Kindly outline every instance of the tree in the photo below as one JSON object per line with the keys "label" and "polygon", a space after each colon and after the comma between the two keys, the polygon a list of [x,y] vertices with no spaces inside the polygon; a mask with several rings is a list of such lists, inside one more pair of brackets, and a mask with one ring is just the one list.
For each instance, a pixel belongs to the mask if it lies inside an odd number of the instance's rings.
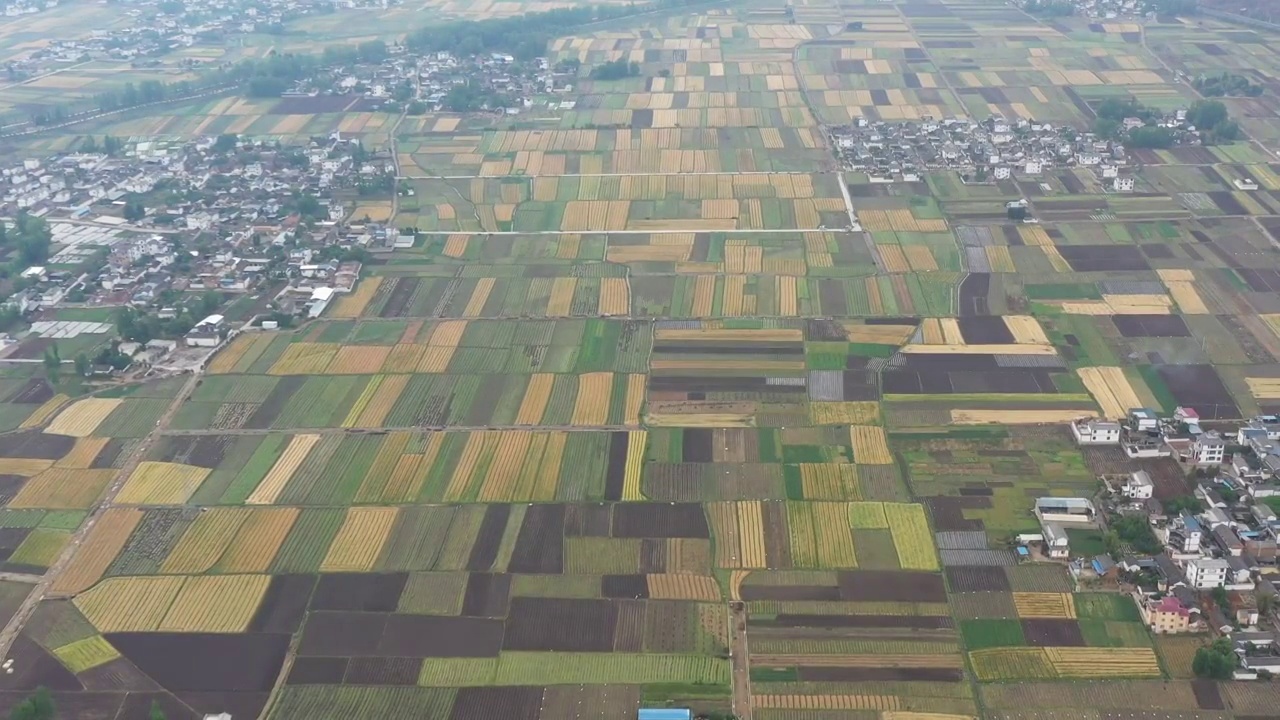
{"label": "tree", "polygon": [[1202,501],[1193,495],[1183,495],[1166,500],[1163,505],[1166,514],[1173,515],[1181,514],[1184,511],[1197,514],[1203,511],[1204,507]]}
{"label": "tree", "polygon": [[1219,586],[1211,589],[1210,596],[1218,607],[1225,612],[1229,610],[1230,604],[1229,597],[1224,587]]}
{"label": "tree", "polygon": [[1275,594],[1257,594],[1257,607],[1260,618],[1268,618],[1276,605],[1277,597]]}
{"label": "tree", "polygon": [[1219,101],[1213,100],[1211,101],[1199,101],[1192,105],[1187,114],[1187,121],[1201,130],[1212,130],[1228,119],[1228,112],[1224,104]]}
{"label": "tree", "polygon": [[166,720],[166,716],[161,707],[158,701],[153,700],[149,713],[148,720]]}
{"label": "tree", "polygon": [[139,199],[132,201],[126,201],[123,211],[123,215],[124,219],[130,222],[136,222],[142,220],[146,215],[145,207]]}
{"label": "tree", "polygon": [[91,370],[91,362],[87,355],[80,353],[75,356],[74,362],[77,375],[81,377],[85,377],[89,375]]}
{"label": "tree", "polygon": [[1239,660],[1232,647],[1231,641],[1227,638],[1220,638],[1211,645],[1199,648],[1194,657],[1192,667],[1194,674],[1198,677],[1222,680],[1230,679],[1238,664]]}
{"label": "tree", "polygon": [[48,689],[42,686],[36,689],[34,694],[14,707],[10,715],[10,720],[53,720],[55,712],[55,708],[52,698]]}
{"label": "tree", "polygon": [[235,134],[220,134],[213,145],[213,151],[217,153],[224,154],[235,150],[238,144],[238,136]]}

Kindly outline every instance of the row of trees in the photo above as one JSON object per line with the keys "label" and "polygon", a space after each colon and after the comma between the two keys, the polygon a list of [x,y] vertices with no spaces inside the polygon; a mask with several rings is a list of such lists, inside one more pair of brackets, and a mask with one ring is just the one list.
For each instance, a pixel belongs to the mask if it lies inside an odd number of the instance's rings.
{"label": "row of trees", "polygon": [[[1123,141],[1128,146],[1134,148],[1171,148],[1177,140],[1176,131],[1150,124],[1162,118],[1160,111],[1132,100],[1110,98],[1101,102],[1095,110],[1094,132],[1102,138]],[[1197,101],[1187,110],[1186,121],[1200,131],[1203,142],[1207,145],[1232,142],[1240,138],[1240,130],[1238,124],[1230,119],[1227,109],[1219,100]],[[1123,127],[1123,119],[1136,117],[1149,124],[1127,131]]]}
{"label": "row of trees", "polygon": [[641,69],[639,62],[629,62],[621,58],[592,68],[589,75],[590,79],[607,81],[639,76]]}
{"label": "row of trees", "polygon": [[1263,85],[1251,83],[1246,77],[1238,74],[1224,72],[1219,75],[1199,76],[1193,80],[1193,86],[1203,95],[1207,97],[1259,97],[1264,91]]}

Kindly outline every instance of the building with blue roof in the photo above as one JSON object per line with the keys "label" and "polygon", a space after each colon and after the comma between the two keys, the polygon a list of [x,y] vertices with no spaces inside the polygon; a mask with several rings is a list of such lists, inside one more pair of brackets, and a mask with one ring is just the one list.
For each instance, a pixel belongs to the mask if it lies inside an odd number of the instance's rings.
{"label": "building with blue roof", "polygon": [[688,709],[664,708],[643,708],[638,711],[637,720],[692,720],[692,711]]}

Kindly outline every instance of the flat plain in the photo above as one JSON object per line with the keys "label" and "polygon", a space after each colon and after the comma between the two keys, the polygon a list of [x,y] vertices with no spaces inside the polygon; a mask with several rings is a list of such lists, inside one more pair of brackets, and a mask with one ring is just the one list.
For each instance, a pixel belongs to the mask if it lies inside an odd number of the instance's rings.
{"label": "flat plain", "polygon": [[[1183,404],[1216,421],[1280,411],[1280,261],[1280,162],[1261,144],[1140,152],[1139,193],[1111,195],[1083,168],[978,186],[941,171],[912,183],[880,184],[836,168],[821,124],[991,114],[1085,127],[1097,101],[1120,96],[1171,109],[1196,98],[1173,74],[1232,64],[1271,83],[1280,47],[1274,37],[1211,22],[1092,23],[1074,17],[1042,22],[1000,2],[925,0],[808,3],[759,3],[667,13],[553,42],[551,59],[639,61],[642,77],[577,85],[574,108],[521,124],[443,115],[404,119],[395,138],[407,195],[392,222],[423,231],[419,246],[378,256],[325,317],[290,333],[243,334],[218,353],[188,398],[174,380],[87,399],[58,396],[37,377],[0,378],[0,542],[9,570],[42,573],[114,478],[125,484],[17,640],[18,672],[0,676],[0,711],[44,684],[68,713],[132,719],[158,700],[172,719],[228,710],[237,718],[409,717],[532,720],[626,717],[641,705],[677,704],[768,720],[1062,720],[1263,718],[1280,702],[1274,684],[1220,685],[1189,680],[1194,643],[1152,638],[1125,597],[1077,590],[1063,565],[1016,563],[1004,540],[1033,527],[1032,497],[1091,493],[1097,474],[1148,469],[1163,499],[1189,490],[1178,466],[1074,447],[1064,421],[1141,404],[1169,412]],[[125,135],[363,133],[367,143],[388,139],[395,119],[348,108],[321,109],[224,100],[133,121]],[[1274,141],[1274,97],[1229,103],[1258,142]],[[1003,203],[1026,196],[1040,224],[1008,224]],[[728,658],[736,602],[743,602],[747,655]],[[173,416],[143,450],[141,443],[172,404]],[[735,698],[734,668],[750,678]]]}

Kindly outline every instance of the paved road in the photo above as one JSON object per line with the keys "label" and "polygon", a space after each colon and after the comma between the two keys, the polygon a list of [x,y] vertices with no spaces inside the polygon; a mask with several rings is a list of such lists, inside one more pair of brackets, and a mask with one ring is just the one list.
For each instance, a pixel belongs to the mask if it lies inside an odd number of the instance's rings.
{"label": "paved road", "polygon": [[66,567],[87,536],[117,495],[125,481],[145,456],[160,433],[167,428],[177,410],[195,389],[201,375],[193,374],[158,422],[156,430],[144,440],[117,474],[101,500],[92,510],[88,518],[73,535],[71,540],[56,561],[39,581],[0,634],[0,658],[6,658],[19,631],[35,610],[40,601],[48,595],[53,582]]}
{"label": "paved road", "polygon": [[753,714],[751,695],[748,640],[746,627],[747,615],[745,603],[741,601],[731,601],[729,605],[730,656],[732,679],[732,711],[741,720],[752,720]]}

